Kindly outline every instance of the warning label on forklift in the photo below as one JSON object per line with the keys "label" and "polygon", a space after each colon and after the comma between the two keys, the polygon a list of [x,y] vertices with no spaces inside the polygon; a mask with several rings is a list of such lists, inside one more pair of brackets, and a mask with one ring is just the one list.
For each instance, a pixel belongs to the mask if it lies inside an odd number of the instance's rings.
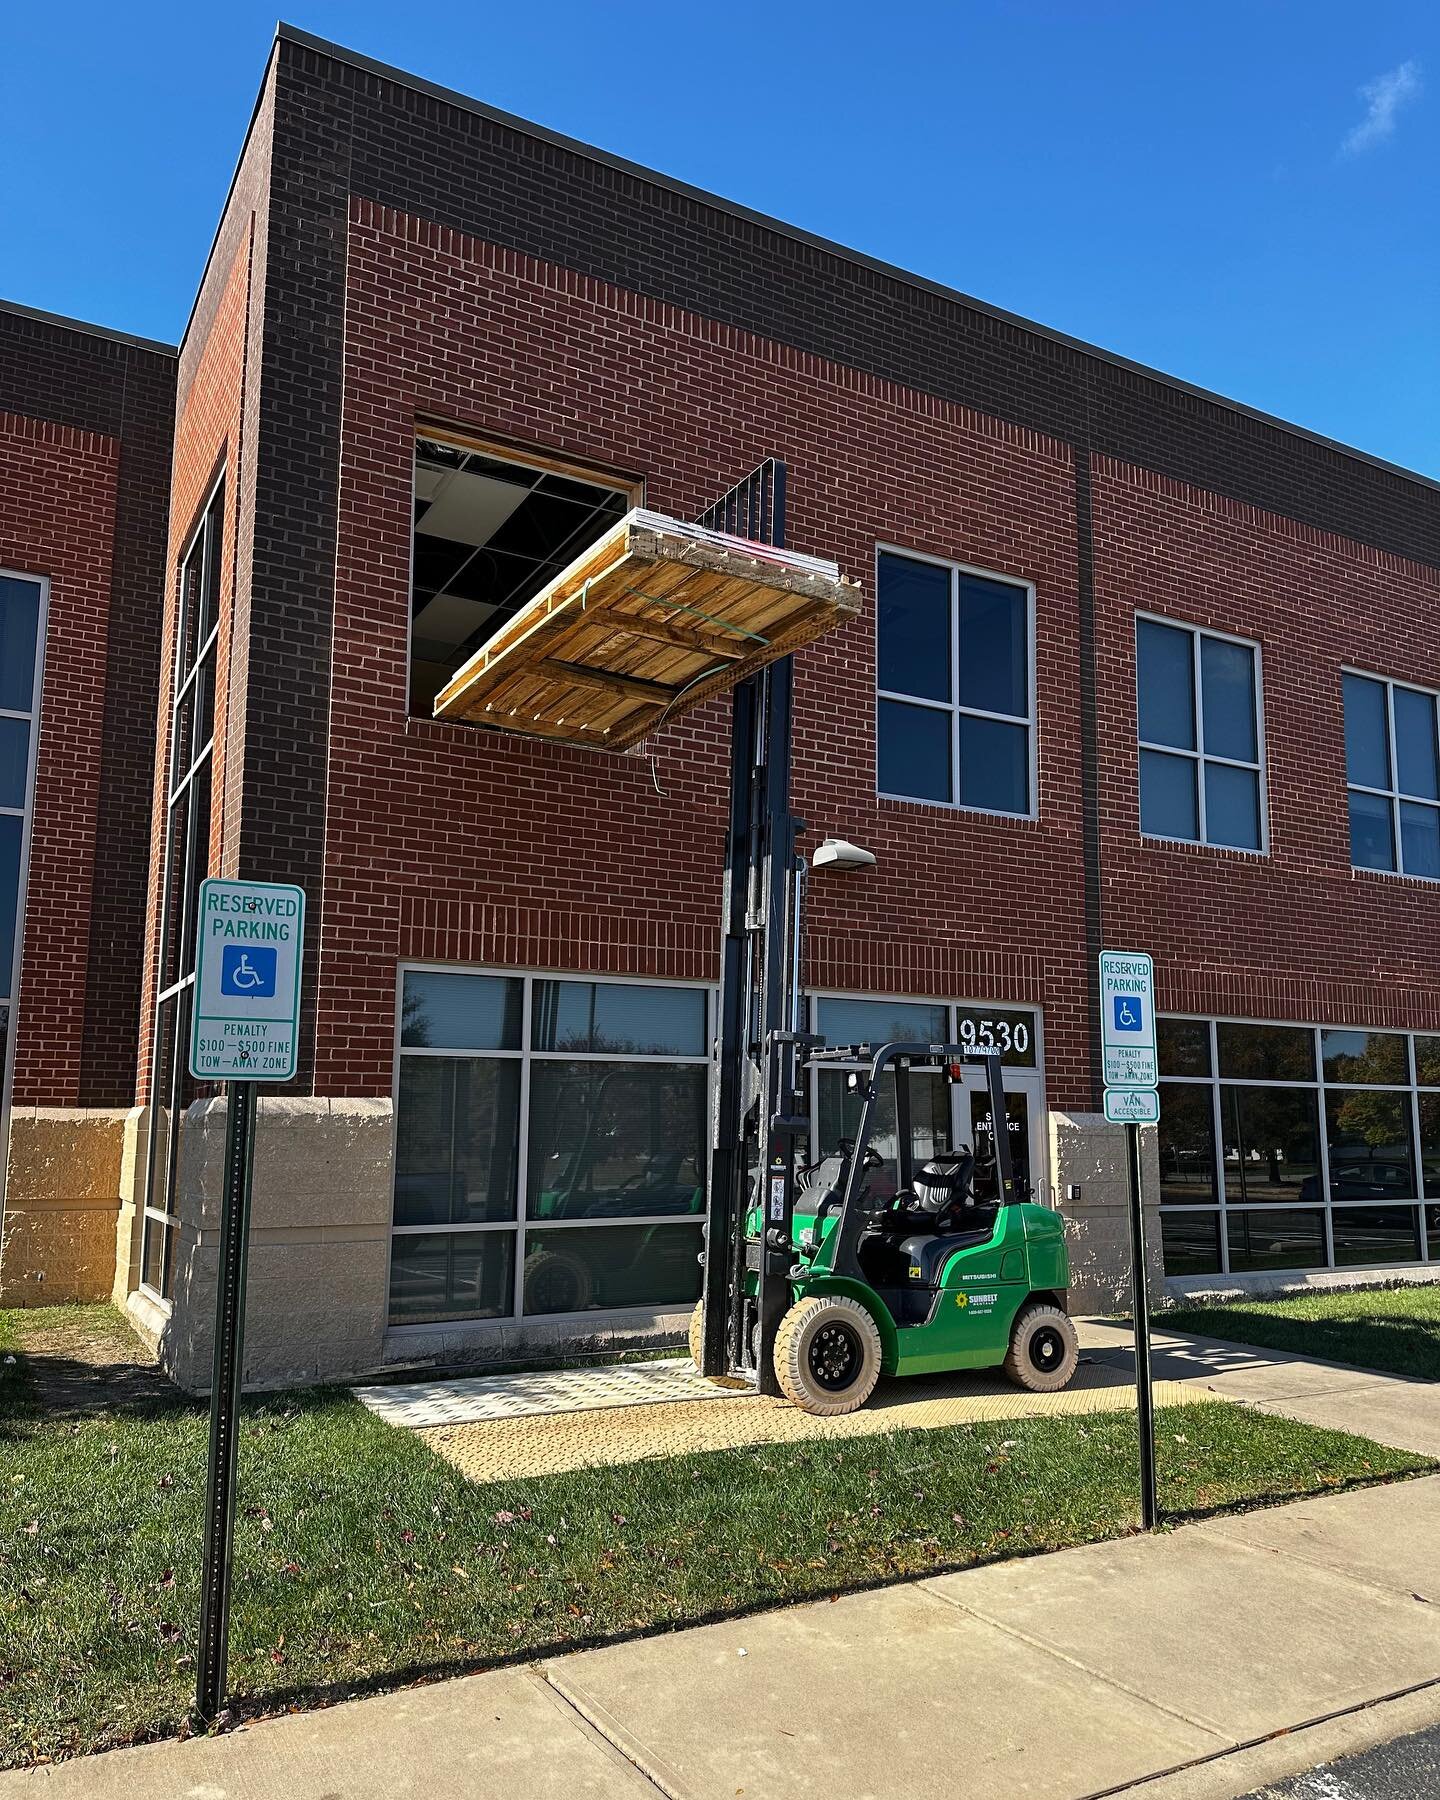
{"label": "warning label on forklift", "polygon": [[785,1178],[783,1174],[771,1175],[770,1182],[770,1220],[777,1222],[784,1220],[785,1186]]}

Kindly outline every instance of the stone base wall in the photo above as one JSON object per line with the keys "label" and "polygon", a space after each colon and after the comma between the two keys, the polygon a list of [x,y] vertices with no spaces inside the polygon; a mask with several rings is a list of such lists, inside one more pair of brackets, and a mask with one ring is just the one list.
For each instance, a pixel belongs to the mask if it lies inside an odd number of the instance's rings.
{"label": "stone base wall", "polygon": [[[1071,1271],[1070,1308],[1074,1314],[1127,1312],[1130,1304],[1130,1264],[1128,1178],[1125,1127],[1108,1123],[1101,1114],[1050,1112],[1050,1169],[1065,1223]],[[1154,1127],[1141,1127],[1142,1187],[1145,1197],[1147,1288],[1152,1308],[1165,1304],[1166,1295],[1160,1230],[1158,1136]],[[1079,1199],[1065,1198],[1070,1187],[1078,1185]]]}
{"label": "stone base wall", "polygon": [[110,1298],[115,1284],[117,1219],[121,1205],[122,1170],[129,1114],[124,1110],[18,1107],[11,1110],[3,1223],[0,1227],[0,1303],[15,1307],[99,1301]]}

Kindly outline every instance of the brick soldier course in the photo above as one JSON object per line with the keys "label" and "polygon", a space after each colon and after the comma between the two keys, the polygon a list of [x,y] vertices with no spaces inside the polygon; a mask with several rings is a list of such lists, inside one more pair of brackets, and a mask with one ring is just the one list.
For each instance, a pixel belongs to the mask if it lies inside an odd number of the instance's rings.
{"label": "brick soldier course", "polygon": [[[54,984],[25,965],[15,1102],[72,1108],[134,1100],[106,1207],[120,1244],[113,1288],[182,1382],[206,1380],[223,1103],[199,1093],[181,1127],[169,1277],[142,1281],[141,1217],[152,1130],[152,1045],[179,567],[218,482],[223,498],[207,868],[306,887],[310,915],[300,1077],[262,1105],[248,1355],[256,1382],[351,1376],[391,1364],[509,1358],[673,1332],[678,1307],[597,1309],[592,1321],[454,1321],[396,1329],[386,1316],[394,1195],[397,969],[413,963],[701,982],[715,979],[729,704],[712,702],[623,757],[433,722],[407,702],[416,429],[580,466],[685,519],[770,455],[789,467],[788,544],[835,560],[865,587],[865,616],[797,659],[795,805],[813,828],[875,851],[872,875],[813,883],[804,979],[812,990],[1034,1007],[1043,1013],[1046,1179],[1068,1203],[1078,1304],[1109,1305],[1123,1293],[1123,1144],[1101,1122],[1092,968],[1102,943],[1152,950],[1168,1011],[1440,1033],[1434,884],[1352,869],[1345,808],[1344,666],[1440,687],[1440,492],[1433,483],[282,27],[174,371],[172,484],[151,496],[148,564],[126,536],[127,592],[143,596],[149,667],[98,665],[100,688],[63,741],[84,768],[83,727],[101,717],[96,843],[117,844],[150,803],[150,904],[131,882],[99,925],[52,911]],[[1004,817],[876,796],[876,554],[881,545],[1034,585],[1035,816]],[[1141,840],[1137,800],[1135,612],[1254,639],[1263,659],[1267,853]],[[126,440],[67,419],[68,493],[109,494],[125,468]],[[128,947],[128,1024],[116,978],[83,1011],[63,968],[112,969],[117,937]],[[35,361],[21,427],[32,428],[72,377]],[[37,553],[59,590],[60,557],[86,551],[57,516]]]}

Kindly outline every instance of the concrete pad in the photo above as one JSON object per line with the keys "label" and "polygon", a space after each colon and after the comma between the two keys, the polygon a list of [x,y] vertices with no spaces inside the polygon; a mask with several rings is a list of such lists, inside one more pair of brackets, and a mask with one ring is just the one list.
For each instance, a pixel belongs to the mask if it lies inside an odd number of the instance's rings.
{"label": "concrete pad", "polygon": [[1407,1597],[1417,1595],[1440,1605],[1440,1551],[1437,1547],[1436,1526],[1440,1518],[1440,1477],[1429,1477],[1217,1519],[1196,1527],[1199,1535],[1219,1538],[1335,1571]]}
{"label": "concrete pad", "polygon": [[0,1776],[2,1800],[275,1800],[282,1795],[310,1800],[440,1800],[447,1796],[482,1795],[488,1800],[608,1800],[629,1795],[654,1799],[654,1789],[532,1670],[506,1670],[352,1702],[323,1711],[268,1721],[223,1736],[147,1746]]}
{"label": "concrete pad", "polygon": [[1258,1402],[1259,1409],[1316,1425],[1353,1433],[1417,1454],[1440,1458],[1440,1384],[1405,1382],[1392,1378],[1362,1388],[1314,1395],[1281,1397]]}
{"label": "concrete pad", "polygon": [[1193,1527],[930,1579],[924,1588],[1040,1647],[1059,1653],[1130,1692],[1238,1743],[1440,1677],[1440,1609],[1355,1583],[1326,1568],[1268,1554]]}
{"label": "concrete pad", "polygon": [[[1203,1337],[1156,1332],[1152,1336],[1152,1374],[1155,1380],[1197,1383],[1224,1398],[1263,1401],[1355,1391],[1385,1381],[1406,1384],[1405,1379],[1285,1352]],[[1134,1365],[1132,1343],[1127,1340],[1095,1343],[1088,1352],[1097,1364],[1132,1374]]]}
{"label": "concrete pad", "polygon": [[1219,1735],[1165,1713],[910,1586],[705,1627],[678,1640],[662,1637],[570,1656],[545,1665],[549,1680],[667,1792],[693,1800],[836,1800],[942,1800],[1074,1800],[1223,1749]]}

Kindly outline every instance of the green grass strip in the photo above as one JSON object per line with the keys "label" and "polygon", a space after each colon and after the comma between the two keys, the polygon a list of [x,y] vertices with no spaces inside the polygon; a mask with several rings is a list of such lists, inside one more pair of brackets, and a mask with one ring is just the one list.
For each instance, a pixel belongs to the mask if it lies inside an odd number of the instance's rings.
{"label": "green grass strip", "polygon": [[[1112,1537],[1135,1527],[1136,1443],[1133,1415],[1106,1413],[741,1449],[476,1487],[409,1434],[386,1426],[343,1393],[291,1395],[248,1404],[242,1440],[231,1685],[243,1711],[276,1709],[949,1568]],[[14,1406],[0,1425],[0,1764],[18,1764],[172,1733],[182,1725],[193,1689],[206,1440],[206,1414],[188,1402],[136,1407],[131,1413],[48,1420],[26,1395],[23,1359],[4,1368]],[[1354,1437],[1215,1402],[1163,1410],[1158,1417],[1161,1504],[1175,1518],[1406,1475],[1431,1464]]]}
{"label": "green grass strip", "polygon": [[1345,1293],[1317,1292],[1265,1300],[1241,1300],[1210,1307],[1181,1309],[1158,1316],[1156,1325],[1401,1375],[1440,1381],[1440,1284]]}

